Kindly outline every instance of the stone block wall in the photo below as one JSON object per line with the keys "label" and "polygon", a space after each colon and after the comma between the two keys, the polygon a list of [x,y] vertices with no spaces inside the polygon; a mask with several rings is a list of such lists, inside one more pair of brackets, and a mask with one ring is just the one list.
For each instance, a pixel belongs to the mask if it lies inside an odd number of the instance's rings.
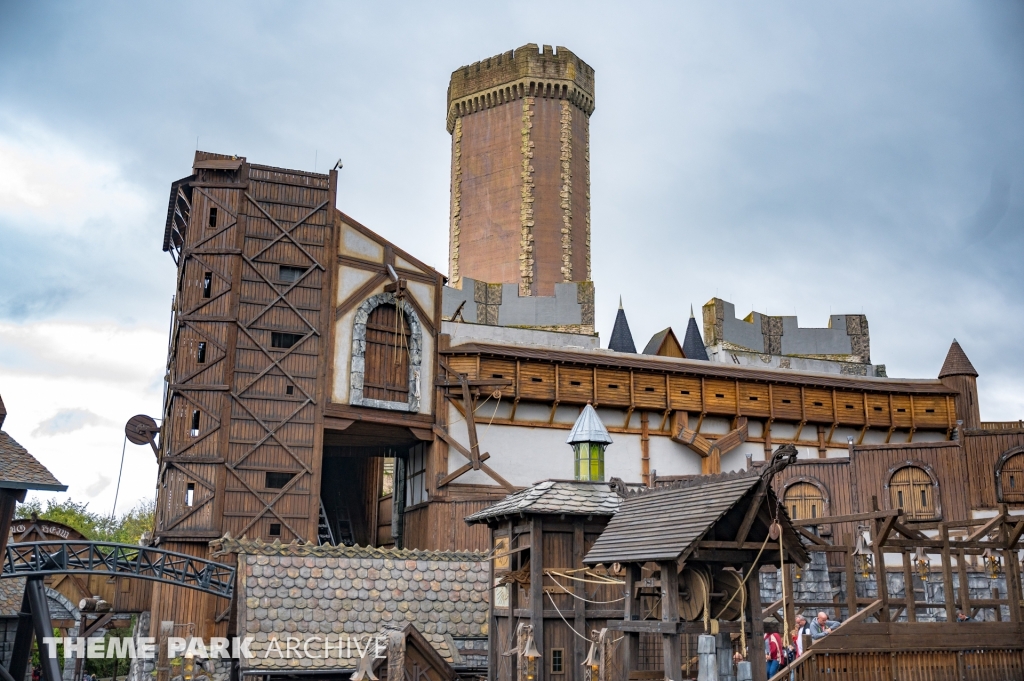
{"label": "stone block wall", "polygon": [[704,334],[706,346],[720,346],[724,349],[760,353],[767,355],[801,357],[862,364],[871,364],[868,321],[864,315],[831,315],[827,328],[800,328],[797,316],[771,316],[753,312],[743,319],[737,319],[734,304],[718,298],[714,298],[703,306]]}
{"label": "stone block wall", "polygon": [[526,328],[594,335],[594,289],[592,281],[555,284],[553,296],[522,296],[516,284],[495,284],[463,278],[461,289],[447,286],[442,289],[442,314],[446,319],[451,317],[462,302],[461,319],[466,322],[485,325]]}

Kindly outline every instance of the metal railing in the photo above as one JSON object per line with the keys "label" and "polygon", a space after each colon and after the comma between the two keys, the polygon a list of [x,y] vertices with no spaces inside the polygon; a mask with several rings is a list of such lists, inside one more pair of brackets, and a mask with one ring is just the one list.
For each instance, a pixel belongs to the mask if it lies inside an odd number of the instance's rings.
{"label": "metal railing", "polygon": [[0,578],[24,576],[73,573],[131,577],[172,584],[230,599],[234,589],[236,568],[230,565],[156,548],[107,542],[72,541],[8,543]]}

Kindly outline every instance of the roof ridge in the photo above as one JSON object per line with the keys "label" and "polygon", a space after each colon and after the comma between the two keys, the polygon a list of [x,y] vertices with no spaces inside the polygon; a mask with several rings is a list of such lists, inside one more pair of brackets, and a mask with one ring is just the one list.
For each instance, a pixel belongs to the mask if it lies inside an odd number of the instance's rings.
{"label": "roof ridge", "polygon": [[481,561],[487,557],[487,553],[478,551],[433,551],[414,549],[393,549],[366,546],[326,545],[318,545],[311,542],[302,543],[295,541],[285,544],[278,539],[269,544],[258,538],[251,540],[244,536],[238,539],[232,538],[229,532],[222,537],[209,543],[213,550],[211,558],[231,554],[328,557],[400,559]]}

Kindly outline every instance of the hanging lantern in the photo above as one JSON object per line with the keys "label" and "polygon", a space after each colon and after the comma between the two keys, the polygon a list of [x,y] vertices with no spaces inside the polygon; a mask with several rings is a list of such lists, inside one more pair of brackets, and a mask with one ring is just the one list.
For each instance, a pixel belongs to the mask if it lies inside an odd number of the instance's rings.
{"label": "hanging lantern", "polygon": [[922,547],[917,547],[915,555],[915,564],[917,568],[918,575],[922,582],[927,582],[930,571],[930,560]]}
{"label": "hanging lantern", "polygon": [[542,656],[536,646],[532,633],[531,632],[528,636],[523,654],[527,661],[527,672],[526,677],[528,681],[535,681],[537,677],[536,670],[537,660]]}
{"label": "hanging lantern", "polygon": [[985,564],[988,572],[988,576],[992,579],[997,579],[999,575],[1000,561],[999,557],[993,553],[991,549],[985,549],[983,556],[984,556]]}
{"label": "hanging lantern", "polygon": [[863,532],[864,527],[862,531],[858,532],[856,545],[854,552],[855,569],[859,571],[864,579],[869,577],[873,562],[871,553],[868,547],[869,543],[865,540]]}
{"label": "hanging lantern", "polygon": [[574,479],[578,481],[596,481],[603,482],[605,478],[604,455],[606,446],[612,443],[612,439],[593,406],[588,402],[581,412],[572,429],[566,442],[573,447],[575,458]]}
{"label": "hanging lantern", "polygon": [[802,567],[798,562],[795,567],[794,574],[794,579],[801,580],[803,575],[802,571]]}

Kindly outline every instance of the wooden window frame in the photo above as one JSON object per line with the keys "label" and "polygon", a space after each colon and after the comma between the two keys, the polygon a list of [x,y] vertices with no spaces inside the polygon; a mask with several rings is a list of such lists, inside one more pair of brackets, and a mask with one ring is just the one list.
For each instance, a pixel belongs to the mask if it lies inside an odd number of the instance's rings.
{"label": "wooden window frame", "polygon": [[885,490],[884,499],[890,510],[894,510],[899,507],[894,505],[890,488],[893,476],[902,469],[909,467],[913,467],[923,470],[931,481],[933,509],[932,515],[926,518],[915,518],[905,517],[906,522],[931,522],[941,519],[943,515],[942,505],[940,495],[940,486],[933,468],[924,462],[916,460],[906,460],[893,465],[887,471],[883,488]]}

